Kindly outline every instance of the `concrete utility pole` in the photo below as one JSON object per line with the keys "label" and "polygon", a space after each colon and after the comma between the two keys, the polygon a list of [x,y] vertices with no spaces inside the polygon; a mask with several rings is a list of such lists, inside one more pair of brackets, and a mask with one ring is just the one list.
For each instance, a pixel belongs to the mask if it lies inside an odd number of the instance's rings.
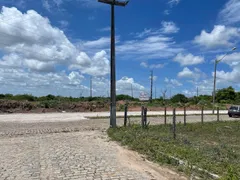
{"label": "concrete utility pole", "polygon": [[232,51],[227,52],[222,58],[218,60],[216,58],[214,65],[214,78],[213,93],[213,108],[212,112],[214,115],[215,107],[215,103],[216,89],[216,76],[217,64],[221,61],[231,52],[236,50],[238,48],[235,47],[230,50]]}
{"label": "concrete utility pole", "polygon": [[151,104],[152,103],[153,91],[153,70],[151,70],[151,82],[150,80],[151,86],[150,99]]}
{"label": "concrete utility pole", "polygon": [[115,6],[123,6],[123,7],[127,5],[129,1],[125,1],[123,2],[115,0],[98,0],[98,2],[99,2],[111,5],[111,64],[110,62],[111,70],[111,100],[110,105],[111,103],[110,112],[110,127],[115,128],[116,126],[116,76],[115,57]]}

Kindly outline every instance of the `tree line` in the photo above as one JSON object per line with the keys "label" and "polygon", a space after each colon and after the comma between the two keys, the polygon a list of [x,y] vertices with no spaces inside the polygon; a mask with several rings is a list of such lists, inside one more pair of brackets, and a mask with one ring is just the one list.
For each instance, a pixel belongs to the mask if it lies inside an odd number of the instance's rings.
{"label": "tree line", "polygon": [[[55,96],[51,94],[44,96],[37,97],[30,94],[20,94],[16,95],[10,94],[0,94],[0,99],[8,100],[25,101],[23,100],[32,102],[37,101],[69,101],[73,102],[82,101],[108,101],[110,97],[71,97]],[[172,97],[167,99],[160,97],[154,100],[154,102],[169,103],[189,103],[193,104],[204,103],[211,103],[212,101],[212,96],[210,95],[202,95],[190,97],[187,97],[183,94],[177,94]],[[216,94],[216,101],[219,103],[225,104],[230,103],[240,103],[240,92],[236,92],[234,88],[230,86],[231,87],[220,89],[218,90]],[[138,98],[134,98],[128,95],[121,94],[116,96],[116,100],[118,101],[122,100],[135,101],[139,101],[139,99]]]}

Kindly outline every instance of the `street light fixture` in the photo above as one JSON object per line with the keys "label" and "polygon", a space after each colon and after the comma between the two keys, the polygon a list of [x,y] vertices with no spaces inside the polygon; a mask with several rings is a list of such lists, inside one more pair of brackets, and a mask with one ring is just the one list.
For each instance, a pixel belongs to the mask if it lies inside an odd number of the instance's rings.
{"label": "street light fixture", "polygon": [[213,113],[214,115],[215,108],[215,104],[216,90],[216,74],[217,64],[221,61],[231,52],[236,50],[238,48],[235,47],[233,48],[228,52],[220,59],[218,61],[216,58],[214,65],[214,79],[213,94]]}
{"label": "street light fixture", "polygon": [[116,126],[116,76],[115,51],[115,6],[120,6],[125,7],[128,3],[130,1],[126,1],[108,0],[99,0],[97,1],[101,3],[110,4],[111,6],[111,64],[110,62],[111,70],[110,74],[111,78],[111,90],[110,88],[111,93],[110,112],[110,127],[115,128]]}

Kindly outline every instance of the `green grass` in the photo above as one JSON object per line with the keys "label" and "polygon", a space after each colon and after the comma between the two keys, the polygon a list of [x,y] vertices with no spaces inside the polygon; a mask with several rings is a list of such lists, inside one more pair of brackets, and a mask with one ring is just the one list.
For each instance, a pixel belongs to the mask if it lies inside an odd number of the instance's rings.
{"label": "green grass", "polygon": [[[167,164],[175,167],[179,170],[184,171],[187,175],[193,172],[196,173],[204,179],[210,179],[210,177],[206,177],[206,174],[198,172],[190,168],[192,166],[196,166],[218,175],[222,177],[222,179],[240,179],[240,121],[236,121],[232,122],[220,122],[204,123],[188,124],[186,127],[180,124],[177,125],[177,139],[174,141],[171,131],[171,125],[164,125],[150,126],[143,130],[139,125],[134,125],[125,128],[121,127],[114,129],[109,129],[108,133],[112,140],[119,141],[122,145],[127,146],[131,149],[147,156],[152,161],[162,164]],[[180,166],[177,162],[168,156],[172,156],[188,162],[190,166],[186,167]]]}

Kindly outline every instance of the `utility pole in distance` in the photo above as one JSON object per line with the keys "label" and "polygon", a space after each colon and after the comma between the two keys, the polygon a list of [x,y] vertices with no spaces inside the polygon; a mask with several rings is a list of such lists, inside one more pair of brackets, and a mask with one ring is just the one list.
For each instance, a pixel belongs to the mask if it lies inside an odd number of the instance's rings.
{"label": "utility pole in distance", "polygon": [[115,6],[123,6],[123,7],[127,5],[129,1],[119,2],[121,1],[113,0],[98,0],[98,2],[99,2],[111,5],[111,64],[110,62],[111,70],[111,91],[111,100],[110,105],[111,103],[110,112],[110,127],[115,128],[116,126],[116,76],[115,57]]}
{"label": "utility pole in distance", "polygon": [[153,70],[151,70],[151,86],[150,99],[150,103],[152,103],[153,91]]}

